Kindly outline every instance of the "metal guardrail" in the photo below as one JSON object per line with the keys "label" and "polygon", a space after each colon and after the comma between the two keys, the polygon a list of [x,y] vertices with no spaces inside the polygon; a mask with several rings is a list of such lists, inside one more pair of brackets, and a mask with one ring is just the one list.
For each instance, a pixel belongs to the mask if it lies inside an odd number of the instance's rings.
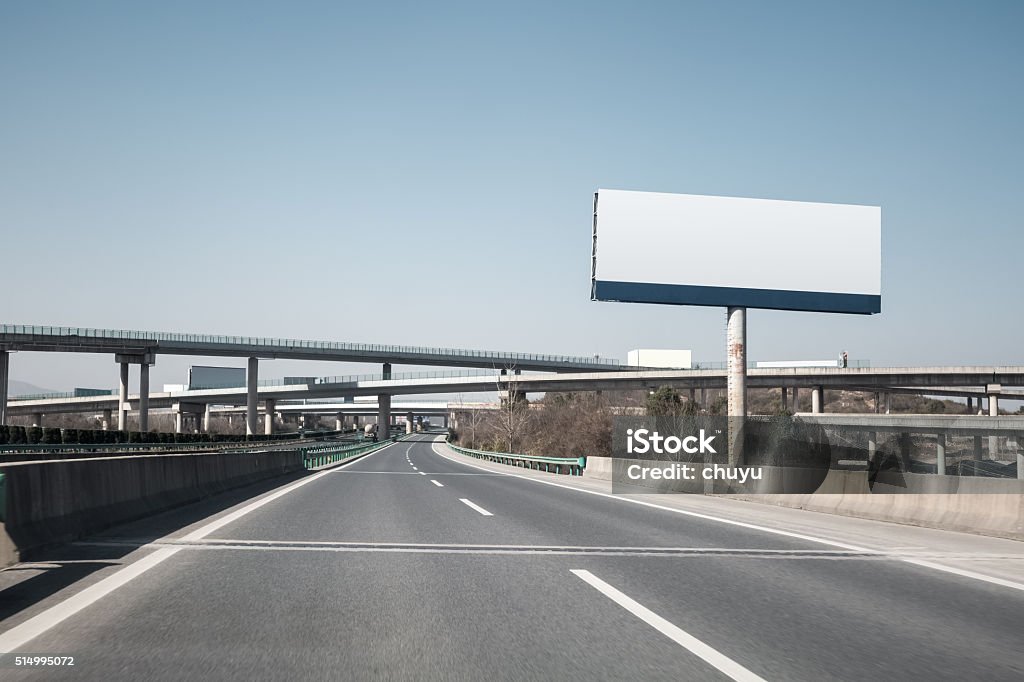
{"label": "metal guardrail", "polygon": [[21,394],[8,397],[8,402],[18,401],[58,399],[85,398],[93,398],[119,395],[119,389],[111,389],[103,391],[101,389],[87,395],[82,395],[72,391],[60,392],[51,392],[31,394]]}
{"label": "metal guardrail", "polygon": [[[196,454],[253,452],[274,449],[301,448],[311,441],[310,447],[321,442],[324,437],[344,439],[346,434],[315,434],[304,437],[300,434],[285,434],[294,437],[267,441],[245,441],[244,436],[236,440],[171,443],[65,444],[0,444],[0,465],[9,461],[14,457],[25,456],[32,460],[47,455],[70,455],[86,457],[112,455],[192,453]],[[338,443],[351,444],[352,440],[339,440]]]}
{"label": "metal guardrail", "polygon": [[360,442],[352,446],[351,442],[326,445],[314,445],[298,448],[303,456],[304,465],[306,469],[314,469],[379,449],[404,439],[406,434],[392,436],[384,440]]}
{"label": "metal guardrail", "polygon": [[[379,373],[344,375],[317,377],[310,377],[304,382],[296,382],[290,378],[287,382],[284,378],[274,379],[258,380],[258,386],[263,387],[296,386],[350,384],[355,384],[367,382],[451,378],[468,378],[493,377],[497,379],[499,375],[497,370],[443,370],[439,371],[404,372],[386,375]],[[530,372],[519,375],[524,376],[535,374],[544,375],[548,374],[541,372]]]}
{"label": "metal guardrail", "polygon": [[[816,365],[812,364],[802,365],[796,365],[788,367],[758,367],[758,361],[750,361],[746,364],[748,369],[847,369],[855,368],[860,369],[867,369],[871,368],[871,361],[868,359],[850,359],[846,366],[839,366],[838,363],[834,366],[828,365]],[[723,361],[709,361],[705,362],[694,362],[689,369],[698,370],[724,370],[728,368],[727,362]]]}
{"label": "metal guardrail", "polygon": [[448,442],[448,446],[460,453],[479,459],[515,466],[555,473],[578,476],[583,474],[586,464],[586,457],[570,458],[531,456],[517,454],[476,450],[461,447]]}

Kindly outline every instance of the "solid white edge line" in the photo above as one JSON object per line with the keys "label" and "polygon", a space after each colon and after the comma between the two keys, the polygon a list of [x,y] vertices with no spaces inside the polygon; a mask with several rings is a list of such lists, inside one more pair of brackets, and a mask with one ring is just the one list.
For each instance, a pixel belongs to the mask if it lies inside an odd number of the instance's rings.
{"label": "solid white edge line", "polygon": [[669,507],[649,502],[568,485],[506,472],[499,472],[466,462],[462,462],[435,450],[433,451],[440,456],[461,465],[503,475],[601,497],[683,515],[788,537],[810,541],[859,552],[875,552],[875,550],[848,544],[805,535],[788,531],[761,526],[696,512]]}
{"label": "solid white edge line", "polygon": [[431,479],[431,483],[438,487],[444,487],[444,485],[438,481],[434,479]]}
{"label": "solid white edge line", "polygon": [[[882,551],[797,533],[724,518],[696,512],[669,507],[631,498],[586,489],[522,475],[498,471],[455,459],[439,451],[437,445],[447,445],[443,440],[434,441],[432,449],[437,455],[461,465],[505,476],[509,476],[597,496],[711,521],[826,545],[861,552],[877,553]],[[1024,584],[936,563],[906,558],[902,559],[895,560],[925,568],[952,574],[1018,590],[1024,591]]]}
{"label": "solid white edge line", "polygon": [[1016,582],[967,570],[944,565],[925,560],[906,558],[902,558],[898,561],[918,566],[948,573],[964,577],[978,580],[1013,589],[1024,591],[1024,583]]}
{"label": "solid white edge line", "polygon": [[[107,577],[54,605],[0,635],[0,654],[9,653],[42,634],[180,551],[182,547],[166,547],[157,550],[151,554],[123,567]],[[260,507],[334,470],[348,466],[387,449],[388,445],[334,468],[304,478],[298,482],[203,526],[185,536],[180,540],[195,541]]]}
{"label": "solid white edge line", "polygon": [[417,473],[422,476],[424,476],[428,475],[424,472],[421,471]]}
{"label": "solid white edge line", "polygon": [[766,682],[762,678],[733,660],[706,644],[642,605],[586,570],[574,569],[569,571],[600,592],[627,611],[706,662],[733,680],[748,682]]}
{"label": "solid white edge line", "polygon": [[459,501],[463,503],[472,509],[484,516],[493,516],[493,514],[485,509],[474,503],[466,498],[460,498]]}

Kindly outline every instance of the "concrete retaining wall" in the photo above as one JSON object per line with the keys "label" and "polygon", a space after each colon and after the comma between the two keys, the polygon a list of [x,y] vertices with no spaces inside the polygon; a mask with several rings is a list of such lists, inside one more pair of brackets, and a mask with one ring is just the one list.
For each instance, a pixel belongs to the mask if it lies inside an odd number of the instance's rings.
{"label": "concrete retaining wall", "polygon": [[0,543],[0,567],[21,561],[35,549],[68,541],[105,528],[177,506],[193,502],[226,490],[276,476],[304,471],[302,456],[298,451],[269,451],[260,453],[229,453],[132,456],[53,462],[0,467],[4,475],[5,505]]}
{"label": "concrete retaining wall", "polygon": [[[871,493],[866,472],[852,471],[831,471],[814,494],[734,494],[721,497],[892,522],[1024,540],[1024,482],[1015,480],[973,477],[940,476],[925,474],[904,474],[902,480],[906,487],[898,489],[877,484]],[[613,477],[613,458],[589,457],[584,477],[610,481]],[[661,482],[647,481],[651,493],[665,487]]]}

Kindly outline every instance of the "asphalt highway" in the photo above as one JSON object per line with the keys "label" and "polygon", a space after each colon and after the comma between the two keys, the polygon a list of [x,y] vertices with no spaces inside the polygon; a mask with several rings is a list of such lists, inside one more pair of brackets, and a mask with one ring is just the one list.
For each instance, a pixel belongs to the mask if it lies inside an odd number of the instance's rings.
{"label": "asphalt highway", "polygon": [[[74,667],[19,669],[4,656],[1,679],[387,679],[772,680],[957,679],[1018,680],[1024,677],[1024,591],[804,537],[654,508],[575,490],[570,476],[546,476],[555,486],[475,464],[424,437],[392,445],[351,463],[282,484],[162,536],[174,515],[127,526],[58,551],[49,561],[65,568],[84,561],[105,564],[94,579],[68,586],[36,609],[12,610],[0,624],[0,645],[17,644],[11,651],[74,655]],[[30,600],[25,584],[1,591]]]}

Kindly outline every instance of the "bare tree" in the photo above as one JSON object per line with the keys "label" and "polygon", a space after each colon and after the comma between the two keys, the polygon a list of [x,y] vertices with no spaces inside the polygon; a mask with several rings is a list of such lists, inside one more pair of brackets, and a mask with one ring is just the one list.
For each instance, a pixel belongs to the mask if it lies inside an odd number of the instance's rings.
{"label": "bare tree", "polygon": [[[483,418],[483,414],[479,407],[466,407],[463,398],[463,394],[459,393],[458,396],[459,413],[465,418],[468,426],[470,441],[469,445],[470,449],[476,449],[477,428]],[[462,440],[461,433],[458,439]]]}
{"label": "bare tree", "polygon": [[529,418],[529,407],[524,393],[519,388],[519,381],[514,366],[508,366],[496,378],[496,385],[500,400],[500,406],[497,412],[497,427],[507,448],[506,452],[515,452],[516,443],[521,439]]}

